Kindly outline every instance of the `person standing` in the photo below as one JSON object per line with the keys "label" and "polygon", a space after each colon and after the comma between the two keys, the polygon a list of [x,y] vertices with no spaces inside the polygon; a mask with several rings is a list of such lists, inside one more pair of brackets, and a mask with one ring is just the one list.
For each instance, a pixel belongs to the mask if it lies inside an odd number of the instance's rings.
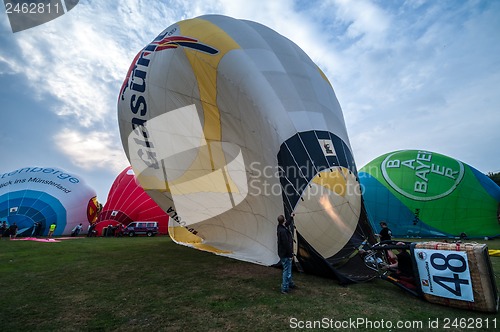
{"label": "person standing", "polygon": [[0,228],[0,237],[4,237],[4,234],[8,233],[7,232],[7,228],[8,230],[7,225],[5,220],[1,223]]}
{"label": "person standing", "polygon": [[387,224],[385,221],[381,221],[380,223],[381,229],[379,234],[378,234],[380,238],[380,242],[386,241],[390,241],[392,238],[392,233]]}
{"label": "person standing", "polygon": [[17,235],[17,232],[18,228],[17,224],[15,222],[11,225],[10,225],[9,229],[10,239],[14,239]]}
{"label": "person standing", "polygon": [[78,236],[82,229],[82,223],[80,223],[80,224],[74,227],[72,231],[71,236],[74,237]]}
{"label": "person standing", "polygon": [[96,230],[95,232],[96,223],[92,223],[94,224],[89,224],[88,229],[87,237],[91,237],[95,236],[95,234]]}
{"label": "person standing", "polygon": [[39,235],[39,231],[41,227],[41,222],[37,221],[35,221],[33,226],[32,237],[37,237]]}
{"label": "person standing", "polygon": [[56,223],[54,222],[50,225],[48,235],[48,238],[51,238],[52,237],[54,232],[56,228]]}
{"label": "person standing", "polygon": [[278,216],[277,236],[278,244],[278,255],[280,259],[283,269],[282,275],[281,294],[287,294],[291,288],[292,289],[296,287],[293,281],[292,276],[293,243],[293,237],[291,231],[286,227],[293,223],[293,218],[295,214],[292,214],[289,220],[285,220],[285,217],[282,215]]}

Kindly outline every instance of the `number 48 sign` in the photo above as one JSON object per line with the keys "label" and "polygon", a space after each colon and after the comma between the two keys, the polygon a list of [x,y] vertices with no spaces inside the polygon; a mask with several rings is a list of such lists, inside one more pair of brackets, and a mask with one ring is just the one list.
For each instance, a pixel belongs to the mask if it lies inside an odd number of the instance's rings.
{"label": "number 48 sign", "polygon": [[422,291],[427,294],[465,301],[474,302],[472,285],[466,252],[425,249],[415,249],[414,254],[417,265]]}

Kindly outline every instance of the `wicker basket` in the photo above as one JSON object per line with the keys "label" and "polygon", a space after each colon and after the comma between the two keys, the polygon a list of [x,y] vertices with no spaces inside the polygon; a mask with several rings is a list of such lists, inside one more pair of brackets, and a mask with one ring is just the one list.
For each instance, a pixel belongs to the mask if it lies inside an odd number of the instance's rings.
{"label": "wicker basket", "polygon": [[430,242],[417,243],[415,248],[420,249],[428,249],[454,251],[466,251],[471,278],[472,287],[474,298],[474,302],[464,301],[446,298],[424,293],[423,297],[430,302],[464,309],[488,312],[498,312],[499,301],[497,289],[486,244],[468,243],[452,243]]}

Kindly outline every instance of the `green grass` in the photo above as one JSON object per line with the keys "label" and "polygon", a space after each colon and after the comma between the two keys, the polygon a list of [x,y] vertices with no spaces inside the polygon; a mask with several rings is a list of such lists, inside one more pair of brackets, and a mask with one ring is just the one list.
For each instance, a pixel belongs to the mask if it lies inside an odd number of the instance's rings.
{"label": "green grass", "polygon": [[[59,243],[44,243],[28,241],[0,241],[0,331],[91,331],[166,331],[226,331],[279,331],[290,330],[290,320],[294,318],[303,321],[364,319],[373,323],[384,321],[421,321],[426,331],[429,320],[440,320],[441,327],[445,318],[482,319],[483,325],[488,319],[491,332],[493,319],[499,327],[500,317],[496,315],[462,310],[430,303],[411,296],[389,283],[378,279],[370,282],[340,287],[336,281],[294,272],[294,279],[300,288],[287,295],[279,294],[281,270],[225,258],[174,244],[168,237],[138,238],[87,238],[63,241]],[[492,257],[493,268],[497,271],[496,280],[499,285],[500,258]],[[490,248],[500,249],[500,240],[486,242]],[[362,330],[375,330],[366,326]]]}

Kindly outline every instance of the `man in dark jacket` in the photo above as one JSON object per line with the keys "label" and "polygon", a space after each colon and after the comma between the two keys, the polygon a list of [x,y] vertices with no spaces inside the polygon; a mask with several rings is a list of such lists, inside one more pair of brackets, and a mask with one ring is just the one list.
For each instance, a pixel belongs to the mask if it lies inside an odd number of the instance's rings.
{"label": "man in dark jacket", "polygon": [[18,228],[17,224],[14,222],[9,228],[10,238],[12,239],[16,238],[17,234]]}
{"label": "man in dark jacket", "polygon": [[379,232],[380,242],[392,240],[392,233],[387,224],[385,221],[381,221],[380,223],[381,229],[380,234]]}
{"label": "man in dark jacket", "polygon": [[291,232],[287,227],[289,225],[293,223],[294,214],[293,213],[288,221],[286,221],[283,215],[278,216],[277,238],[278,240],[278,255],[280,259],[283,269],[281,289],[281,294],[287,294],[289,290],[295,288],[295,285],[292,279],[292,270],[293,248],[293,238]]}

